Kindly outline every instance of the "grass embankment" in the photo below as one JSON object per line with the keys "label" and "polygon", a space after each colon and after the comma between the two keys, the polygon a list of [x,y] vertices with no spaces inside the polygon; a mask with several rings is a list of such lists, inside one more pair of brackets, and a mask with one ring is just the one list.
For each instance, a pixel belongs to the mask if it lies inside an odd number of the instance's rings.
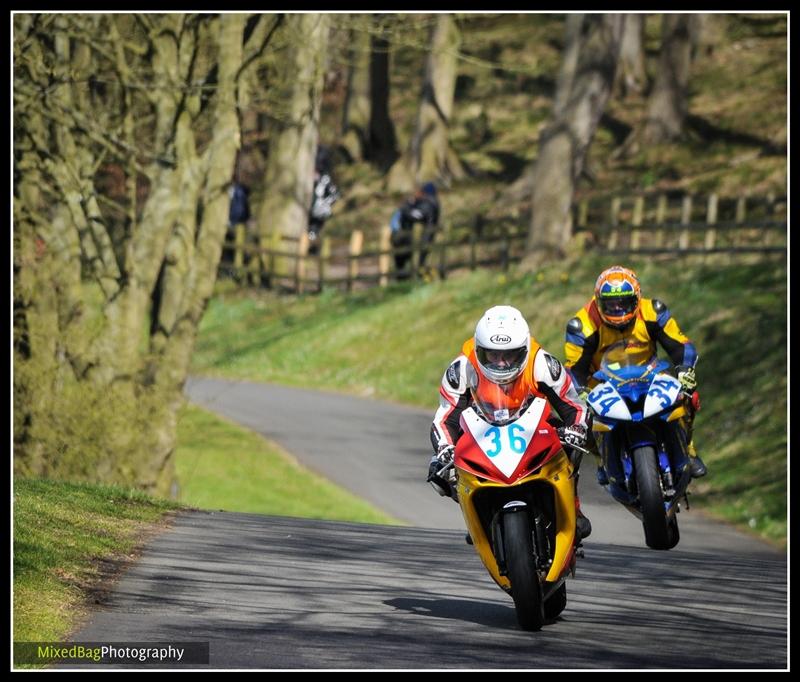
{"label": "grass embankment", "polygon": [[[373,289],[348,296],[330,291],[318,296],[281,297],[268,293],[242,293],[220,289],[202,322],[192,371],[204,374],[337,390],[435,409],[440,376],[487,307],[506,302],[521,308],[540,344],[563,359],[565,322],[589,299],[597,273],[612,262],[592,255],[576,264],[547,266],[537,273],[476,272],[425,285]],[[711,470],[708,477],[693,484],[692,504],[779,543],[786,543],[787,394],[787,275],[785,262],[762,264],[730,264],[724,259],[659,261],[631,258],[624,263],[638,271],[645,296],[663,299],[685,332],[697,345],[701,358],[697,367],[703,406],[696,423],[696,445]]]}
{"label": "grass embankment", "polygon": [[299,465],[291,456],[257,434],[232,424],[202,409],[188,405],[179,419],[176,471],[180,487],[180,501],[200,508],[369,523],[396,524],[400,523],[363,501]]}
{"label": "grass embankment", "polygon": [[130,559],[135,548],[163,520],[165,513],[180,506],[176,503],[149,497],[138,491],[117,487],[31,479],[17,479],[14,483],[14,526],[13,585],[14,641],[59,641],[69,633],[85,614],[92,591],[100,588]]}

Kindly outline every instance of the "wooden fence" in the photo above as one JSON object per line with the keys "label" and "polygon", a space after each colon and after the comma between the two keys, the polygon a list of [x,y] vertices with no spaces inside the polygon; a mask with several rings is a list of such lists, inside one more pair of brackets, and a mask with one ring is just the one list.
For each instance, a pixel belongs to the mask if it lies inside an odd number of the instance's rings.
{"label": "wooden fence", "polygon": [[[371,237],[356,229],[346,236],[338,236],[333,229],[323,233],[315,251],[311,252],[305,232],[297,239],[273,235],[268,243],[256,244],[248,239],[243,225],[236,226],[233,239],[224,243],[220,274],[233,277],[243,284],[298,292],[320,291],[327,286],[348,289],[385,286],[394,280],[445,277],[452,271],[465,268],[492,267],[506,269],[524,256],[530,216],[489,220],[480,215],[468,220],[446,220],[429,243],[421,225],[415,225],[411,245],[392,248],[390,228],[386,227]],[[715,196],[661,195],[579,201],[574,210],[575,248],[619,254],[686,254],[743,253],[764,255],[787,252],[787,217],[786,196],[722,198]],[[407,269],[399,272],[395,266],[395,255],[410,255]]]}

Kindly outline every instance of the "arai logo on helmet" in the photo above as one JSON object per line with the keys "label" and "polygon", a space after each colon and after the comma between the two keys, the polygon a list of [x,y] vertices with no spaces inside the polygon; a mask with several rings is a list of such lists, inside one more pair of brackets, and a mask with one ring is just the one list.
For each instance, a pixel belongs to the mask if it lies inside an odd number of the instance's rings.
{"label": "arai logo on helmet", "polygon": [[501,334],[496,334],[489,338],[491,342],[500,345],[507,344],[511,342],[511,337]]}

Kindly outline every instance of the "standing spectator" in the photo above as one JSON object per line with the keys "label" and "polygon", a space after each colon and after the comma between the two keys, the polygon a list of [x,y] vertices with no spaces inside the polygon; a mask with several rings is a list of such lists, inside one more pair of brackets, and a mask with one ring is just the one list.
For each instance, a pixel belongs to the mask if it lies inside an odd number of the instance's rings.
{"label": "standing spectator", "polygon": [[231,186],[228,192],[230,199],[229,215],[225,239],[225,243],[222,254],[222,262],[226,264],[234,263],[234,249],[226,245],[231,244],[235,241],[235,227],[240,224],[246,225],[251,216],[249,204],[249,195],[250,191],[247,186],[235,180]]}
{"label": "standing spectator", "polygon": [[411,258],[412,228],[415,223],[423,223],[422,245],[420,251],[420,267],[424,266],[428,251],[428,246],[432,241],[439,223],[440,207],[437,197],[437,191],[434,183],[428,182],[423,185],[393,213],[390,224],[392,232],[391,245],[396,249],[404,249],[399,253],[395,253],[395,262],[398,279],[407,279],[410,275],[408,264]]}
{"label": "standing spectator", "polygon": [[315,253],[318,249],[318,242],[320,234],[325,222],[332,214],[332,206],[341,196],[339,190],[333,182],[330,167],[329,154],[326,147],[320,146],[317,151],[315,162],[314,181],[312,196],[312,201],[309,212],[308,232],[309,242],[309,253]]}
{"label": "standing spectator", "polygon": [[246,224],[250,217],[249,196],[250,191],[247,186],[237,181],[233,183],[229,191],[229,195],[231,200],[229,212],[228,228],[230,229],[239,224]]}

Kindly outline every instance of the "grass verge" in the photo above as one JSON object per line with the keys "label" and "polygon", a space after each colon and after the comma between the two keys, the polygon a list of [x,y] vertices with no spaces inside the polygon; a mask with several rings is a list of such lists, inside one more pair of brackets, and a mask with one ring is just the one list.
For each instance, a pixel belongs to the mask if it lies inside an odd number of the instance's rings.
{"label": "grass verge", "polygon": [[401,523],[300,465],[287,453],[257,434],[235,425],[196,406],[188,405],[179,419],[176,469],[182,502],[199,508],[370,523],[397,525]]}
{"label": "grass verge", "polygon": [[86,613],[92,597],[131,559],[136,548],[146,536],[163,523],[165,514],[179,507],[177,503],[151,498],[140,492],[120,487],[70,483],[38,479],[17,479],[14,483],[13,622],[14,641],[60,641],[70,633]]}

